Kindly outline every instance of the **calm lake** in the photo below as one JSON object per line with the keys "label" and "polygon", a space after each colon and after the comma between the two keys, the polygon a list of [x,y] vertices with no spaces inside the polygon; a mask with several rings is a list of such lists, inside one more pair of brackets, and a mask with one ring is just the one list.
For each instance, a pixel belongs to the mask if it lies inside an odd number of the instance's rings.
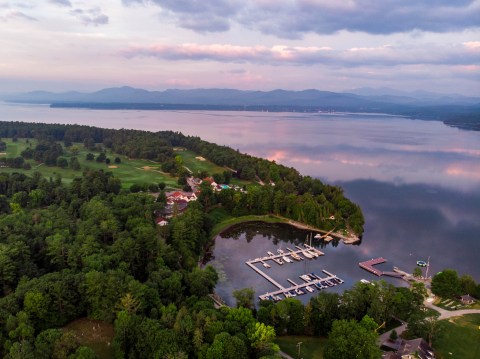
{"label": "calm lake", "polygon": [[[417,260],[426,260],[430,256],[431,265],[430,272],[435,273],[445,268],[454,268],[461,274],[470,274],[480,282],[480,133],[451,128],[440,122],[412,120],[387,115],[357,114],[319,114],[232,112],[142,111],[64,109],[51,109],[47,106],[0,104],[0,120],[54,123],[81,124],[112,128],[130,128],[153,131],[172,130],[192,135],[297,168],[300,172],[343,187],[347,196],[362,207],[366,221],[364,237],[360,245],[328,244],[322,250],[326,255],[318,259],[264,269],[267,273],[286,286],[286,277],[300,283],[298,276],[306,271],[320,273],[323,268],[343,278],[347,283],[327,290],[344,290],[361,278],[376,279],[373,275],[359,268],[357,262],[381,256],[389,261],[380,267],[390,271],[394,265],[411,273]],[[231,303],[231,290],[252,286],[260,294],[275,288],[245,265],[245,261],[266,255],[267,251],[290,247],[305,240],[306,233],[283,226],[249,224],[232,229],[216,240],[213,264],[219,271],[222,279],[217,288],[218,293]]]}

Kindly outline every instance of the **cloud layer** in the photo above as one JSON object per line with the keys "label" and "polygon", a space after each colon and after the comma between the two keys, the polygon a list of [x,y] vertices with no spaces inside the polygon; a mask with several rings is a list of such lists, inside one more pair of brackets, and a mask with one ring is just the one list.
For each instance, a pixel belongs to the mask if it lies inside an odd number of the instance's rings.
{"label": "cloud layer", "polygon": [[[480,0],[347,0],[341,1],[317,0],[104,0],[97,6],[83,0],[0,1],[0,48],[7,49],[0,59],[0,91],[10,91],[15,78],[23,89],[30,78],[33,86],[26,91],[39,89],[39,84],[70,82],[66,89],[105,87],[127,85],[152,89],[210,87],[226,87],[267,90],[278,88],[301,90],[306,88],[339,91],[362,87],[393,87],[406,91],[421,89],[437,92],[456,92],[471,96],[479,93],[480,65]],[[49,90],[64,90],[53,86]]]}
{"label": "cloud layer", "polygon": [[174,45],[158,45],[143,47],[136,46],[125,49],[122,53],[126,57],[149,56],[167,60],[189,60],[196,61],[200,60],[221,62],[246,63],[277,65],[310,65],[323,64],[348,67],[369,65],[384,66],[410,65],[419,64],[444,65],[480,65],[480,42],[467,42],[456,46],[444,47],[437,46],[426,49],[422,47],[409,47],[387,46],[367,48],[351,48],[347,50],[335,50],[329,47],[292,47],[279,45],[271,47],[259,46],[237,46],[228,44],[224,45],[219,44],[207,45],[192,44]]}
{"label": "cloud layer", "polygon": [[289,1],[267,0],[214,0],[210,1],[164,0],[128,0],[123,3],[154,4],[163,10],[165,15],[181,27],[200,32],[220,32],[229,30],[233,25],[239,25],[253,30],[283,38],[301,38],[305,33],[330,34],[344,30],[352,32],[362,32],[372,34],[387,34],[422,31],[443,33],[471,28],[478,28],[480,15],[480,2],[476,0],[460,0],[456,1],[436,0],[406,0],[402,1],[392,0],[356,0],[342,1],[320,0],[295,0]]}

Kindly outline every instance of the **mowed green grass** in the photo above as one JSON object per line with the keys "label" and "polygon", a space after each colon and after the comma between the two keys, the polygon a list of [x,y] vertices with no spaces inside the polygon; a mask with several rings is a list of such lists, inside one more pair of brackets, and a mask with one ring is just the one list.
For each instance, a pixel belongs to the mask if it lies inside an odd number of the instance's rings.
{"label": "mowed green grass", "polygon": [[[281,350],[296,359],[298,358],[313,359],[323,359],[323,354],[327,339],[320,337],[298,336],[282,336],[276,338],[275,342],[279,345]],[[300,350],[300,356],[297,354],[299,353],[297,344],[301,341]]]}
{"label": "mowed green grass", "polygon": [[207,160],[202,161],[195,157],[202,157],[197,154],[191,151],[187,150],[182,150],[180,151],[175,151],[174,153],[182,158],[184,165],[188,168],[194,173],[198,171],[207,171],[211,175],[215,173],[223,173],[226,169],[222,167],[218,166],[211,162]]}
{"label": "mowed green grass", "polygon": [[480,358],[480,314],[470,314],[459,317],[452,318],[449,320],[442,320],[440,323],[441,331],[437,338],[433,341],[433,346],[437,359],[476,359]]}
{"label": "mowed green grass", "polygon": [[63,329],[64,330],[73,332],[80,345],[89,347],[94,351],[99,359],[111,359],[115,358],[115,353],[112,345],[114,334],[114,329],[112,324],[102,321],[85,318],[80,318],[66,325]]}
{"label": "mowed green grass", "polygon": [[[108,150],[106,155],[112,162],[108,165],[105,163],[99,163],[95,161],[86,161],[86,155],[91,151],[85,150],[82,144],[76,143],[72,147],[65,149],[64,157],[68,160],[73,157],[72,148],[77,148],[78,152],[77,157],[81,165],[81,169],[77,171],[67,168],[63,169],[59,167],[53,166],[52,167],[39,164],[32,160],[26,161],[31,164],[32,168],[31,170],[4,168],[0,169],[0,172],[16,172],[30,174],[36,171],[40,172],[45,177],[54,177],[59,174],[64,182],[69,183],[76,177],[81,177],[84,169],[102,170],[111,172],[117,177],[121,179],[123,188],[128,188],[133,184],[148,184],[164,182],[168,186],[178,188],[177,179],[165,173],[161,173],[161,164],[151,161],[146,160],[130,159],[128,157],[115,154]],[[2,139],[7,145],[6,157],[16,157],[30,145],[34,148],[37,141],[30,139],[28,144],[25,139],[20,139],[16,142],[12,142],[11,139]],[[114,163],[115,156],[121,158],[121,163],[117,164]],[[96,156],[100,153],[92,150],[91,152]]]}

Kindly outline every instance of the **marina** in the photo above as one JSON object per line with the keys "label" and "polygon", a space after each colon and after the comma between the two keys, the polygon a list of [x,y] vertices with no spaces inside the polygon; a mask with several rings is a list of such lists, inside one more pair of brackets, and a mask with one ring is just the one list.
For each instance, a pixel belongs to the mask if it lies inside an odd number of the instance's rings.
{"label": "marina", "polygon": [[[269,282],[279,289],[259,296],[260,300],[268,300],[279,301],[285,298],[296,297],[308,293],[316,292],[314,288],[320,290],[340,284],[345,282],[333,274],[325,270],[321,270],[326,276],[324,277],[311,273],[299,275],[303,282],[298,283],[289,278],[285,279],[292,285],[286,288],[256,266],[257,263],[261,263],[266,269],[272,267],[266,262],[271,261],[280,265],[287,263],[291,263],[305,259],[314,259],[325,254],[321,251],[307,244],[303,244],[303,248],[299,246],[294,246],[299,250],[295,251],[289,248],[285,251],[278,249],[276,254],[268,250],[267,256],[244,262],[248,266]],[[301,253],[304,257],[300,256]]]}

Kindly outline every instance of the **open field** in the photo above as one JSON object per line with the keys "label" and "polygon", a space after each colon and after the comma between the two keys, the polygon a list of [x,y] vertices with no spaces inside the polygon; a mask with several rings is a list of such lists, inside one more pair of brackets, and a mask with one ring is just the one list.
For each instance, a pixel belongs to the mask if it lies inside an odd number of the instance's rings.
{"label": "open field", "polygon": [[480,358],[480,314],[469,314],[459,317],[452,318],[448,320],[442,320],[440,323],[441,331],[437,339],[434,340],[433,347],[435,350],[436,358],[441,359],[476,359]]}
{"label": "open field", "polygon": [[184,165],[194,173],[198,171],[207,171],[211,175],[215,173],[223,173],[226,169],[222,167],[218,166],[213,163],[209,161],[204,159],[202,160],[198,159],[199,155],[194,152],[187,150],[183,150],[181,151],[175,151],[175,155],[179,156],[183,159]]}
{"label": "open field", "polygon": [[[319,337],[299,336],[282,336],[276,338],[275,342],[280,346],[281,350],[288,354],[292,357],[296,359],[298,358],[321,359],[323,358],[323,353],[327,339]],[[301,341],[300,350],[300,356],[298,356],[298,348],[297,344]]]}
{"label": "open field", "polygon": [[113,325],[107,322],[85,318],[80,318],[66,325],[63,329],[74,332],[76,338],[81,345],[89,347],[95,352],[99,359],[111,359],[115,358],[112,344],[114,333]]}
{"label": "open field", "polygon": [[[160,164],[152,161],[144,160],[130,159],[124,156],[114,154],[110,151],[107,151],[106,156],[112,160],[110,164],[96,162],[96,161],[86,161],[86,155],[90,152],[97,156],[99,152],[85,150],[82,144],[77,143],[68,149],[65,149],[65,153],[64,157],[68,160],[74,156],[75,147],[77,151],[77,157],[81,166],[80,170],[76,171],[72,169],[68,168],[63,169],[55,166],[52,167],[39,164],[32,160],[26,161],[32,165],[32,170],[14,169],[0,169],[0,171],[16,172],[28,174],[37,171],[47,177],[54,177],[59,174],[65,182],[70,183],[76,177],[81,176],[84,169],[102,170],[111,172],[117,177],[121,179],[123,188],[129,188],[133,183],[142,184],[147,184],[165,182],[168,186],[178,188],[177,179],[165,173],[161,173]],[[11,139],[3,139],[7,144],[7,157],[14,157],[19,156],[21,152],[29,146],[25,139],[19,139],[16,143],[11,141]],[[121,158],[121,164],[114,163],[115,156]],[[29,142],[32,147],[36,146],[36,141],[30,139]]]}

